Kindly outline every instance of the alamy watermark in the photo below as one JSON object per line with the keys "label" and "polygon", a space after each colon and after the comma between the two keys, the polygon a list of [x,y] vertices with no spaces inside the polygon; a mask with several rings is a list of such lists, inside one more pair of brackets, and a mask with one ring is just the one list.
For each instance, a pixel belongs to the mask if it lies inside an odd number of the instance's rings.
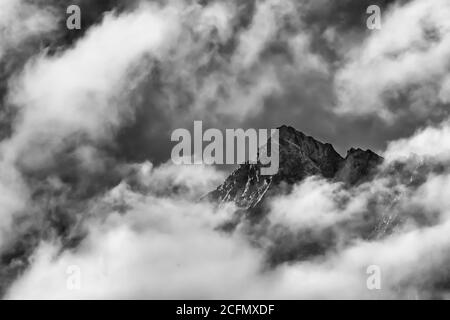
{"label": "alamy watermark", "polygon": [[81,10],[79,6],[77,5],[71,5],[67,7],[66,13],[69,14],[66,21],[66,25],[67,29],[72,30],[80,30],[81,28]]}
{"label": "alamy watermark", "polygon": [[373,30],[381,30],[381,10],[379,6],[377,5],[369,5],[371,6],[367,7],[366,13],[371,15],[367,18],[366,23],[366,25],[368,29]]}
{"label": "alamy watermark", "polygon": [[[172,150],[171,159],[176,164],[243,164],[247,162],[252,164],[261,163],[260,171],[261,175],[273,175],[277,173],[279,168],[279,133],[278,129],[248,129],[244,131],[243,129],[225,129],[225,138],[219,129],[211,128],[204,131],[202,121],[194,121],[194,135],[193,140],[189,130],[182,128],[177,129],[172,132],[171,141],[178,142]],[[204,141],[208,144],[203,148]],[[193,153],[192,150],[192,141],[193,143]],[[270,136],[267,134],[270,130]],[[270,152],[268,147],[270,144]]]}
{"label": "alamy watermark", "polygon": [[[66,25],[69,30],[81,30],[81,8],[77,5],[69,5],[67,8],[66,13],[69,15],[66,20]],[[373,30],[381,30],[381,8],[377,5],[371,5],[366,8],[366,13],[371,15],[366,19],[366,25],[368,29]]]}
{"label": "alamy watermark", "polygon": [[67,267],[66,272],[67,277],[66,280],[66,288],[71,291],[76,290],[80,290],[81,288],[81,269],[79,266],[75,265],[71,265]]}
{"label": "alamy watermark", "polygon": [[367,289],[372,290],[380,290],[381,288],[381,268],[377,265],[371,265],[366,268],[366,273],[368,276],[366,282]]}

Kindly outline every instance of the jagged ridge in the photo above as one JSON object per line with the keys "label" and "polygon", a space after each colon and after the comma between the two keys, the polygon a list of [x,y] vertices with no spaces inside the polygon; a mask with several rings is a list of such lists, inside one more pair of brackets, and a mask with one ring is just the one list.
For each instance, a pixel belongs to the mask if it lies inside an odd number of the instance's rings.
{"label": "jagged ridge", "polygon": [[343,182],[349,185],[355,185],[369,178],[377,165],[378,166],[384,159],[370,150],[350,149],[345,158],[338,154],[332,145],[328,143],[323,143],[289,126],[284,125],[279,128],[279,170],[274,176],[262,176],[259,172],[260,164],[242,164],[215,190],[207,196],[211,199],[221,202],[226,201],[234,201],[239,207],[247,209],[252,208],[259,204],[261,200],[271,194],[275,194],[289,188],[294,184],[301,181],[309,176],[316,175],[329,179]]}

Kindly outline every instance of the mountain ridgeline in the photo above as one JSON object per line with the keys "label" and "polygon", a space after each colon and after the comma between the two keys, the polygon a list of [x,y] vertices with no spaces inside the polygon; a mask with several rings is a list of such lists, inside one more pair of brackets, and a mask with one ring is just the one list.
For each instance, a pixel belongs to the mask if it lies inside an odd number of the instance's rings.
{"label": "mountain ridgeline", "polygon": [[208,194],[208,198],[214,201],[221,202],[232,201],[239,207],[243,209],[251,209],[261,205],[264,199],[273,195],[289,191],[293,185],[310,176],[318,176],[335,181],[342,182],[350,186],[369,180],[376,168],[384,159],[372,151],[350,148],[345,158],[336,152],[332,145],[328,143],[323,143],[291,127],[282,125],[279,129],[279,170],[274,176],[264,176],[260,174],[260,164],[245,163],[241,165],[215,190]]}

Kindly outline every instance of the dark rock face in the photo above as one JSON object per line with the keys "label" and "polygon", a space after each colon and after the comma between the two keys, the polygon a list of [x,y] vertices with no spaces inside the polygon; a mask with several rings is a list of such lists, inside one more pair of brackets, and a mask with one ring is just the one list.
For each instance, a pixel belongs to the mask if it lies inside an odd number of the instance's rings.
{"label": "dark rock face", "polygon": [[260,164],[242,164],[215,190],[208,195],[209,198],[219,202],[232,201],[242,208],[247,209],[253,208],[259,204],[263,198],[280,192],[287,191],[295,184],[310,176],[316,175],[329,179],[343,182],[350,185],[355,185],[368,179],[376,167],[382,162],[383,158],[369,150],[365,151],[351,148],[348,152],[346,158],[341,157],[329,143],[323,143],[288,126],[280,126],[279,131],[279,170],[274,176],[262,176],[259,172]]}
{"label": "dark rock face", "polygon": [[332,178],[340,168],[341,164],[344,159],[337,153],[331,144],[327,143],[322,143],[311,137],[307,136],[291,127],[283,126],[279,128],[279,139],[280,145],[279,149],[280,159],[280,167],[278,173],[274,176],[278,179],[290,183],[295,183],[310,175],[321,175],[327,178]]}
{"label": "dark rock face", "polygon": [[358,148],[358,149],[351,148],[348,152],[344,162],[339,170],[336,174],[335,178],[340,181],[343,181],[349,184],[355,184],[369,179],[374,170],[384,159],[375,153],[370,150],[364,151]]}

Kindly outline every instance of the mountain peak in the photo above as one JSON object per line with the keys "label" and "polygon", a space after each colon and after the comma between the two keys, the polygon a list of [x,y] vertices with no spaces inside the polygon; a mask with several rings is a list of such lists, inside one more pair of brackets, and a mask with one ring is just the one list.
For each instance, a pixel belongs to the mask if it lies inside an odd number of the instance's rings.
{"label": "mountain peak", "polygon": [[319,142],[314,138],[305,134],[305,133],[301,132],[290,126],[283,125],[279,127],[278,127],[280,140],[289,141],[300,142],[298,141],[306,140]]}
{"label": "mountain peak", "polygon": [[299,131],[294,128],[290,126],[282,125],[277,128],[279,131],[280,136],[294,136],[294,135],[306,137],[306,136],[303,132]]}
{"label": "mountain peak", "polygon": [[358,155],[362,154],[377,155],[376,153],[369,149],[366,149],[365,151],[360,148],[355,148],[351,147],[347,152],[346,158],[350,156]]}
{"label": "mountain peak", "polygon": [[375,167],[381,162],[382,158],[369,150],[364,151],[359,148],[352,148],[348,151],[345,159],[339,155],[330,143],[323,143],[301,132],[290,126],[283,125],[279,127],[279,170],[274,176],[260,176],[259,164],[252,164],[246,163],[241,165],[215,190],[209,194],[210,198],[221,201],[233,201],[239,206],[245,208],[251,208],[257,205],[268,193],[276,193],[280,186],[291,186],[301,181],[307,177],[315,175],[344,182],[350,184],[356,184],[368,177]]}

